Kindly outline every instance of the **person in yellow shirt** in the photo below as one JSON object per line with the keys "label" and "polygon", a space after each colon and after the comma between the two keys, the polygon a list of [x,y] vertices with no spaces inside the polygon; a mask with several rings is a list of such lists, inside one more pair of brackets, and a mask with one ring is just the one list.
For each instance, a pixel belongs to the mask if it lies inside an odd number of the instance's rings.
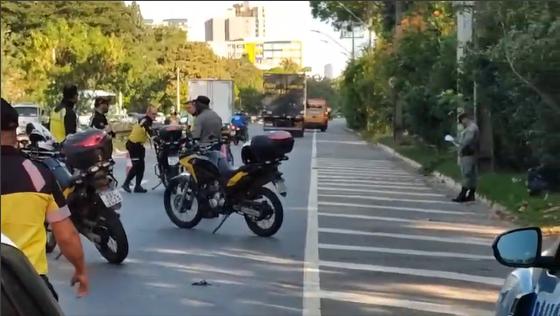
{"label": "person in yellow shirt", "polygon": [[50,131],[56,142],[61,142],[69,135],[77,132],[78,125],[78,118],[74,108],[78,101],[78,88],[74,85],[64,86],[63,93],[63,98],[60,104],[53,109],[50,116]]}
{"label": "person in yellow shirt", "polygon": [[157,114],[157,110],[155,106],[148,106],[145,117],[143,117],[134,125],[126,143],[126,147],[132,162],[132,166],[128,173],[124,183],[123,183],[122,187],[126,192],[131,193],[130,184],[133,179],[136,178],[136,185],[134,189],[134,193],[144,193],[148,192],[141,185],[145,169],[145,144],[152,135],[153,133],[151,128]]}
{"label": "person in yellow shirt", "polygon": [[45,222],[50,223],[59,248],[75,269],[71,284],[78,283],[78,296],[85,296],[88,291],[88,282],[82,246],[79,235],[70,218],[70,212],[56,179],[46,166],[28,159],[16,149],[18,143],[16,130],[18,126],[18,113],[8,102],[1,99],[1,131],[0,135],[1,155],[1,184],[0,189],[1,199],[1,227],[2,233],[12,240],[25,255],[51,291],[54,297],[58,300],[58,295],[47,278],[48,268],[46,252],[46,239]]}

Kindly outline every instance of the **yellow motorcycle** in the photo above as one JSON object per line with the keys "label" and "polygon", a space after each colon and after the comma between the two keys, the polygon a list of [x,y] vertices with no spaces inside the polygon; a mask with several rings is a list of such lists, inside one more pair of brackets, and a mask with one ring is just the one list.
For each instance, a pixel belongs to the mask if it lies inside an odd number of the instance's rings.
{"label": "yellow motorcycle", "polygon": [[213,232],[217,231],[231,214],[236,213],[242,215],[251,231],[262,237],[268,237],[274,235],[281,227],[283,220],[283,209],[282,204],[276,193],[267,187],[270,182],[274,185],[279,195],[286,196],[286,187],[282,174],[278,169],[282,162],[288,159],[287,155],[293,148],[294,140],[289,133],[281,131],[254,137],[251,141],[245,144],[242,149],[242,160],[244,165],[238,168],[232,168],[227,160],[213,144],[201,148],[190,139],[180,156],[180,163],[186,171],[173,179],[165,192],[164,203],[167,215],[174,224],[181,228],[193,228],[204,218],[213,218],[223,214],[223,219]]}

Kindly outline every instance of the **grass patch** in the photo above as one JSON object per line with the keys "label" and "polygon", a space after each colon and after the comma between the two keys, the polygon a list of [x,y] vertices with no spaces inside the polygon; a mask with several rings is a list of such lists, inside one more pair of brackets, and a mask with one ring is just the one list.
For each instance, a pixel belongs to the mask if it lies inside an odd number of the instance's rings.
{"label": "grass patch", "polygon": [[[495,172],[481,173],[478,191],[489,199],[503,205],[516,217],[519,224],[526,225],[551,226],[560,224],[560,194],[557,193],[533,197],[528,195],[526,186],[527,174],[523,172],[499,171]],[[423,166],[422,172],[426,174],[437,171],[456,180],[461,182],[461,176],[457,161],[456,152],[451,148],[447,150],[440,150],[411,137],[404,138],[402,145],[396,146],[391,136],[378,136],[362,134],[366,139],[384,144],[394,149],[402,155],[414,160]]]}

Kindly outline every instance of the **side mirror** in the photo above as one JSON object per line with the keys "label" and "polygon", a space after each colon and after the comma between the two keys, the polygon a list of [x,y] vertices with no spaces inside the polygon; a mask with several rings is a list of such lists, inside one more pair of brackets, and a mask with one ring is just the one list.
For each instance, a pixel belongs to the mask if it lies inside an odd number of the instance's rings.
{"label": "side mirror", "polygon": [[494,255],[497,261],[504,265],[509,267],[522,268],[534,267],[539,265],[541,260],[542,242],[542,234],[540,228],[536,227],[531,227],[512,230],[498,236],[494,242],[492,247]]}
{"label": "side mirror", "polygon": [[454,142],[454,137],[453,137],[450,135],[446,135],[444,138],[445,141],[450,142]]}

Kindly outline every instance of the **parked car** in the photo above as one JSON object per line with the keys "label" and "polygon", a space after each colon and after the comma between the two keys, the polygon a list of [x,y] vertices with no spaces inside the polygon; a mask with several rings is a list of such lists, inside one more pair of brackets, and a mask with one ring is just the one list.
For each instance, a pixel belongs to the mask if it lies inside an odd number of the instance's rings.
{"label": "parked car", "polygon": [[496,316],[529,316],[560,315],[560,238],[558,238],[548,250],[542,252],[543,239],[541,231],[537,226],[509,231],[497,237],[493,245],[494,257],[503,265],[517,269],[509,274],[499,294],[496,311]]}
{"label": "parked car", "polygon": [[36,104],[27,103],[15,104],[14,107],[18,113],[19,116],[18,121],[19,128],[18,129],[18,134],[25,133],[25,128],[28,123],[38,123],[43,124],[47,123],[48,119],[48,115],[43,111],[42,107]]}
{"label": "parked car", "polygon": [[1,267],[1,310],[0,314],[4,316],[29,315],[46,316],[57,316],[64,314],[50,291],[44,282],[37,273],[27,258],[13,243],[9,238],[2,234],[0,247]]}

